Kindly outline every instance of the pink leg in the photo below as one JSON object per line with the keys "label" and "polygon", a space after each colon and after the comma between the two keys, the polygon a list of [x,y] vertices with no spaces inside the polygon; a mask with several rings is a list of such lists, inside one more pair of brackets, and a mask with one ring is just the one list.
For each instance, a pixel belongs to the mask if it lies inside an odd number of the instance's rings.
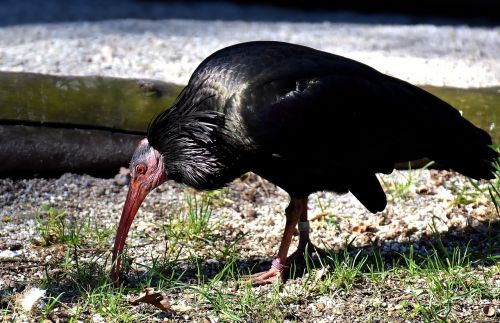
{"label": "pink leg", "polygon": [[[305,198],[291,198],[289,206],[285,209],[286,217],[286,223],[284,232],[276,259],[272,262],[274,263],[268,271],[255,274],[248,277],[252,282],[253,285],[259,285],[271,283],[278,281],[281,277],[281,272],[286,269],[287,257],[288,251],[299,219],[303,219],[307,220],[307,197]],[[306,235],[301,232],[299,247],[301,242],[306,245],[309,240],[308,231]]]}

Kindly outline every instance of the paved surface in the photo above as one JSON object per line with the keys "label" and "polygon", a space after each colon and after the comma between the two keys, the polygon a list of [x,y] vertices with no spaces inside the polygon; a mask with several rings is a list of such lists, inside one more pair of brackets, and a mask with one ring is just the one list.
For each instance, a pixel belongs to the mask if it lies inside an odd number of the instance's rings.
{"label": "paved surface", "polygon": [[[414,24],[415,18],[402,16],[367,16],[344,13],[311,12],[306,14],[293,10],[254,6],[246,7],[218,4],[211,6],[204,4],[189,5],[175,4],[164,6],[157,3],[126,0],[115,2],[94,0],[65,2],[57,1],[40,2],[30,1],[5,1],[0,4],[0,43],[0,70],[35,72],[68,75],[103,75],[125,77],[152,78],[184,84],[195,67],[213,51],[238,42],[256,40],[277,40],[298,43],[346,56],[364,62],[384,72],[404,79],[413,83],[465,87],[492,86],[500,84],[500,27],[485,28],[443,24],[443,21],[433,21],[441,25]],[[209,20],[212,16],[221,20]],[[189,20],[176,18],[194,18]]]}

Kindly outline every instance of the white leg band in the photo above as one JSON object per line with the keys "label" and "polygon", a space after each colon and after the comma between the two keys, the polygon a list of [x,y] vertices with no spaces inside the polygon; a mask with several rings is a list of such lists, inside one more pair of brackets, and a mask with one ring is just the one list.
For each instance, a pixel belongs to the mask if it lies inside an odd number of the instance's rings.
{"label": "white leg band", "polygon": [[310,226],[309,221],[305,221],[303,222],[299,222],[298,225],[298,231],[302,232],[305,231],[309,232],[310,230]]}

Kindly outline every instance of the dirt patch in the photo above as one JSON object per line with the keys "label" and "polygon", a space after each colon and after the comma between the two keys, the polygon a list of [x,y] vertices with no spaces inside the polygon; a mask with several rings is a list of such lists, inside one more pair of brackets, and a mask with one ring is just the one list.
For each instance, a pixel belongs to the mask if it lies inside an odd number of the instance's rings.
{"label": "dirt patch", "polygon": [[[480,183],[479,191],[461,176],[451,172],[422,170],[412,172],[400,171],[382,177],[389,201],[386,211],[371,215],[351,194],[340,196],[323,191],[310,196],[309,205],[313,242],[330,250],[327,259],[314,258],[309,265],[298,265],[287,276],[286,284],[279,289],[274,286],[252,287],[237,284],[241,275],[268,268],[280,242],[288,196],[285,192],[255,175],[248,174],[221,191],[200,194],[172,182],[167,183],[148,196],[132,227],[124,266],[126,290],[111,287],[107,272],[113,238],[127,189],[121,180],[95,178],[85,175],[66,174],[56,179],[0,180],[0,250],[4,255],[0,260],[0,310],[5,319],[29,320],[37,318],[66,321],[73,317],[85,320],[134,320],[148,318],[155,320],[263,321],[267,319],[295,321],[395,321],[436,319],[440,317],[459,320],[495,320],[499,307],[499,219],[484,183]],[[165,294],[172,311],[163,312],[147,304],[132,306],[126,301],[129,294],[138,295],[144,287],[154,287]],[[48,291],[34,310],[23,313],[15,301],[33,285]],[[447,299],[439,291],[443,289],[458,297]],[[440,289],[438,285],[440,277],[447,284]],[[96,295],[108,298],[101,301],[112,305],[101,304]],[[462,287],[453,285],[454,280],[464,283]]]}

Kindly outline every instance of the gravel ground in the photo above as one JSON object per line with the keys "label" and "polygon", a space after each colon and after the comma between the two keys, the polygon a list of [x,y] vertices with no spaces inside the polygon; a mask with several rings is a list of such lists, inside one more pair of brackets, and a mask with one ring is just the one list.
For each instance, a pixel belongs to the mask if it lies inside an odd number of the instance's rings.
{"label": "gravel ground", "polygon": [[137,20],[129,19],[98,22],[87,22],[19,25],[0,28],[0,70],[34,72],[67,75],[101,75],[140,78],[151,78],[185,84],[194,68],[213,51],[238,42],[256,40],[277,40],[298,43],[349,57],[368,64],[383,72],[417,84],[441,85],[461,87],[479,87],[500,85],[500,28],[475,28],[463,26],[401,25],[381,25],[325,22],[311,23],[233,21],[159,20]]}
{"label": "gravel ground", "polygon": [[[302,22],[205,21],[168,19],[162,20],[143,20],[128,19],[93,22],[43,23],[5,26],[0,28],[0,70],[80,75],[102,75],[124,77],[151,78],[185,84],[190,74],[201,60],[215,50],[237,42],[261,39],[289,41],[344,55],[364,62],[384,72],[414,83],[463,87],[491,86],[500,84],[500,28],[475,28],[463,26],[403,25],[375,25],[366,23]],[[492,204],[485,197],[475,198],[471,203],[454,203],[465,192],[457,188],[467,186],[467,179],[453,173],[424,170],[411,174],[416,177],[401,196],[395,193],[406,181],[409,172],[399,171],[384,177],[390,201],[386,211],[371,215],[351,194],[340,196],[324,192],[315,193],[309,200],[310,216],[312,220],[312,239],[320,246],[322,241],[335,249],[342,248],[347,241],[353,241],[353,247],[365,247],[374,242],[379,244],[384,253],[405,252],[411,244],[416,251],[424,254],[430,247],[424,242],[431,238],[433,227],[439,232],[453,236],[485,232],[484,222],[495,217]],[[0,267],[0,290],[22,289],[38,277],[44,277],[44,266],[57,252],[37,246],[39,235],[34,218],[40,206],[46,204],[64,211],[76,222],[89,218],[103,228],[113,229],[118,220],[126,194],[126,186],[113,179],[101,179],[83,175],[66,174],[57,179],[0,179],[0,252],[5,252]],[[221,195],[211,220],[217,223],[215,233],[223,237],[216,245],[198,246],[195,251],[201,255],[210,254],[210,250],[235,241],[242,233],[246,233],[235,246],[240,258],[247,261],[239,264],[241,271],[256,266],[264,269],[276,251],[284,224],[284,210],[288,200],[285,192],[258,177],[250,176],[243,180],[234,181]],[[128,245],[135,246],[130,252],[137,263],[149,263],[152,255],[161,255],[165,244],[151,244],[161,239],[158,227],[185,203],[186,188],[169,182],[149,196],[137,216]],[[339,295],[331,297],[319,296],[310,301],[319,304],[328,304],[329,314],[323,314],[325,319],[342,319],[343,315],[364,315],[340,311],[348,304],[363,304],[363,298],[351,300]],[[312,317],[318,314],[318,306],[303,307],[299,304],[293,304]],[[179,305],[186,301],[181,296],[173,296],[172,303]],[[477,250],[484,249],[484,238],[471,247]]]}
{"label": "gravel ground", "polygon": [[[406,251],[408,241],[420,241],[424,236],[431,236],[433,228],[440,232],[463,230],[467,225],[482,226],[478,221],[492,216],[489,201],[485,196],[468,205],[457,207],[455,201],[459,192],[458,187],[467,187],[467,180],[454,173],[423,170],[412,173],[414,178],[402,197],[392,194],[396,185],[405,183],[409,175],[407,171],[396,171],[391,175],[383,175],[390,201],[386,210],[373,215],[363,207],[351,193],[340,196],[326,192],[319,192],[309,197],[309,217],[312,221],[312,239],[317,242],[322,241],[332,246],[341,246],[347,241],[354,240],[355,247],[366,247],[373,241],[384,241],[383,249],[397,251]],[[86,175],[66,174],[57,179],[0,180],[0,219],[4,219],[0,232],[0,248],[8,249],[24,241],[31,241],[37,238],[34,219],[41,205],[49,205],[67,213],[79,221],[90,218],[104,227],[112,227],[118,223],[128,186],[119,184],[116,180],[95,178]],[[288,202],[288,195],[282,190],[252,174],[252,179],[238,180],[230,185],[214,212],[214,221],[220,221],[233,236],[243,232],[251,232],[240,243],[242,257],[272,257],[280,240],[285,221],[284,210]],[[156,230],[155,225],[182,208],[190,191],[175,182],[169,182],[150,194],[139,211],[135,224],[139,231]],[[140,244],[145,241],[129,241],[129,245]],[[146,254],[151,250],[147,248],[139,252]]]}
{"label": "gravel ground", "polygon": [[[409,252],[411,246],[416,255],[428,255],[436,244],[435,235],[439,232],[448,246],[456,246],[478,255],[491,248],[491,230],[493,230],[493,253],[500,252],[498,241],[498,220],[491,202],[483,196],[461,204],[455,203],[462,193],[469,199],[472,190],[466,178],[446,171],[424,170],[412,173],[411,185],[400,195],[396,189],[406,182],[410,174],[406,171],[399,171],[383,177],[389,198],[387,210],[374,214],[369,213],[350,193],[342,196],[324,192],[313,194],[309,200],[309,217],[311,221],[313,242],[320,246],[326,245],[333,250],[342,250],[350,242],[355,251],[369,249],[375,243],[385,258]],[[105,254],[99,257],[99,265],[109,260],[112,238],[128,188],[122,182],[112,179],[101,179],[83,175],[66,174],[57,179],[0,180],[0,252],[11,252],[16,256],[0,256],[0,290],[9,295],[24,291],[47,275],[56,276],[61,273],[67,248],[63,245],[41,246],[42,237],[34,216],[39,213],[43,223],[48,222],[47,213],[39,210],[41,205],[49,205],[65,212],[67,217],[75,226],[89,221],[95,229],[112,232],[97,250]],[[257,176],[251,174],[233,182],[229,187],[215,196],[209,226],[213,228],[209,238],[181,238],[180,269],[187,271],[183,280],[197,284],[193,256],[202,261],[205,276],[212,277],[218,272],[228,246],[233,245],[238,258],[237,269],[242,273],[267,269],[278,247],[284,225],[284,210],[288,201],[287,193]],[[292,294],[295,301],[288,301],[283,311],[289,313],[291,321],[299,320],[329,322],[351,321],[355,316],[367,321],[370,317],[397,322],[401,299],[411,299],[411,290],[397,277],[384,288],[371,282],[366,289],[359,286],[350,292],[339,290],[331,294],[304,292],[303,285],[313,284],[300,277],[287,281],[287,295]],[[149,195],[137,216],[128,239],[128,255],[135,262],[128,276],[128,285],[146,275],[143,266],[150,267],[154,259],[173,258],[164,229],[172,218],[186,207],[186,197],[194,195],[193,191],[175,183],[168,182]],[[199,320],[205,316],[210,323],[225,318],[213,313],[210,306],[204,305],[188,290],[168,290],[167,296],[170,306],[167,316],[175,321]],[[454,317],[492,320],[480,312],[492,305],[493,314],[500,309],[498,300],[485,299],[478,302],[454,302]],[[65,306],[55,310],[55,317],[69,317],[76,310],[74,282],[63,280],[55,287],[51,287],[52,294],[66,293],[61,300]],[[476,266],[475,275],[488,274],[489,284],[500,286],[499,268]],[[96,250],[82,248],[79,262],[92,261]],[[20,321],[31,320],[30,312],[17,311],[16,317]],[[82,313],[80,319],[98,321],[103,318],[96,313],[90,317]],[[255,288],[255,293],[271,293],[270,286]],[[139,307],[137,311],[153,313],[152,307]],[[155,320],[159,321],[163,316],[156,311]],[[493,220],[493,226],[488,228],[488,220]],[[425,279],[420,287],[425,289]],[[264,320],[260,313],[258,321]]]}

